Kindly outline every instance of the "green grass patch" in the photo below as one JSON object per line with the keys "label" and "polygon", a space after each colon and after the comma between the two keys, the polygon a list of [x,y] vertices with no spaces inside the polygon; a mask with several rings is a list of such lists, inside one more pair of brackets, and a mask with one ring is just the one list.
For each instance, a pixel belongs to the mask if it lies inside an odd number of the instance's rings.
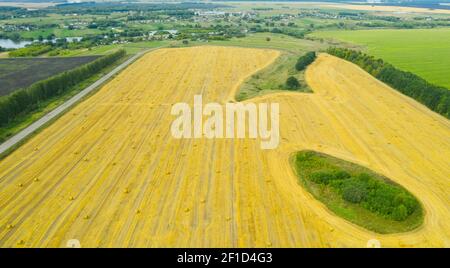
{"label": "green grass patch", "polygon": [[450,88],[450,28],[438,28],[434,29],[402,29],[396,30],[392,29],[370,30],[342,31],[324,31],[314,32],[311,36],[318,37],[335,39],[364,46],[367,53],[387,61],[399,68],[403,70],[412,72],[435,84]]}
{"label": "green grass patch", "polygon": [[414,196],[401,186],[387,178],[364,167],[321,153],[310,151],[302,151],[295,154],[292,159],[292,163],[301,184],[317,199],[326,205],[335,214],[349,221],[372,231],[384,234],[405,232],[413,230],[422,224],[424,215],[421,204]]}
{"label": "green grass patch", "polygon": [[[313,92],[306,83],[304,77],[304,71],[299,72],[294,68],[299,54],[286,52],[283,52],[275,61],[274,63],[253,75],[242,84],[236,95],[236,100],[240,101],[260,95],[287,90],[301,92]],[[296,77],[300,84],[299,88],[293,89],[289,88],[286,84],[287,79],[292,76]]]}

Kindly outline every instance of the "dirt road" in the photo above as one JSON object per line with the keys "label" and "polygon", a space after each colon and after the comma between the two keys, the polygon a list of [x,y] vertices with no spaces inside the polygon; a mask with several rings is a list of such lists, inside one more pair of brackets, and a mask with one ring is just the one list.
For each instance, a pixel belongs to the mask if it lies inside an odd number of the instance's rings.
{"label": "dirt road", "polygon": [[115,68],[110,72],[102,77],[92,84],[53,110],[18,133],[0,145],[0,155],[11,148],[15,145],[46,124],[61,114],[76,103],[80,101],[84,97],[90,93],[104,83],[109,79],[119,72],[146,52],[142,52],[138,53]]}

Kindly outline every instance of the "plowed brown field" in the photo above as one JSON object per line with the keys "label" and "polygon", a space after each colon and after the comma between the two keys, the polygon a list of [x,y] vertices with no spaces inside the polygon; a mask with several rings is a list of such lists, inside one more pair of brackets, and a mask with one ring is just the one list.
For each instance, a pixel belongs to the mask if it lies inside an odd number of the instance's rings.
{"label": "plowed brown field", "polygon": [[[133,64],[93,96],[69,112],[0,162],[0,247],[34,247],[65,246],[68,239],[78,239],[83,247],[231,247],[236,246],[255,247],[331,247],[350,246],[365,247],[368,240],[374,238],[381,241],[382,246],[450,246],[450,122],[379,82],[351,63],[324,54],[306,71],[306,78],[315,94],[283,93],[263,96],[247,101],[280,103],[281,139],[279,149],[261,151],[259,141],[250,139],[172,139],[169,126],[175,117],[170,115],[171,104],[181,101],[191,103],[195,94],[203,94],[203,101],[225,102],[232,99],[239,84],[249,75],[273,62],[279,53],[271,50],[213,47],[162,49],[149,53]],[[356,226],[334,215],[299,185],[289,162],[290,153],[303,149],[313,149],[364,165],[387,176],[401,184],[422,201],[426,213],[424,226],[413,232],[391,235],[379,235]]]}

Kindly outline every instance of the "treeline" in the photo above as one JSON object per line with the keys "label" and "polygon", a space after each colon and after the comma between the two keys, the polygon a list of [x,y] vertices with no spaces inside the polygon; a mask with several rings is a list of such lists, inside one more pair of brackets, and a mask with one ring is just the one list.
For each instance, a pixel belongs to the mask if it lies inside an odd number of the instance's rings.
{"label": "treeline", "polygon": [[22,40],[23,39],[19,33],[15,32],[0,32],[0,39],[11,39],[13,41],[17,42]]}
{"label": "treeline", "polygon": [[309,52],[299,58],[295,66],[296,70],[301,71],[303,70],[316,59],[316,53],[313,51]]}
{"label": "treeline", "polygon": [[423,104],[432,110],[450,119],[450,90],[443,87],[437,86],[428,82],[422,78],[410,72],[403,71],[396,68],[390,64],[385,62],[381,59],[376,59],[372,56],[367,55],[358,51],[341,48],[329,48],[328,53],[352,62],[356,64],[381,81],[389,85],[393,88]]}
{"label": "treeline", "polygon": [[180,10],[207,9],[222,8],[227,6],[221,4],[189,2],[173,3],[141,3],[97,2],[83,2],[79,3],[65,3],[43,9],[51,13],[64,14],[71,14],[75,13],[97,15],[106,15],[118,12],[127,12],[129,13],[134,12],[138,13],[145,12],[168,12]]}
{"label": "treeline", "polygon": [[35,10],[24,8],[19,7],[15,7],[1,6],[0,9],[0,20],[6,20],[14,18],[35,17],[37,17],[46,16],[47,12],[43,11],[40,9],[35,9]]}
{"label": "treeline", "polygon": [[120,59],[126,54],[125,50],[120,50],[116,52],[102,57],[90,63],[62,73],[36,83],[25,89],[21,89],[0,98],[0,127],[6,125],[11,122],[19,116],[25,114],[38,108],[40,104],[56,96],[60,96],[69,90],[78,83],[90,77],[98,72],[102,69]]}
{"label": "treeline", "polygon": [[263,27],[261,24],[257,24],[249,28],[250,33],[251,32],[260,33],[269,33],[267,32],[278,34],[282,34],[290,36],[296,38],[301,39],[305,38],[305,35],[311,32],[309,29],[305,29],[299,28],[294,24],[288,23],[287,27],[273,27],[271,26],[276,24],[272,23],[267,23],[266,21],[266,24],[272,25],[268,27]]}
{"label": "treeline", "polygon": [[36,43],[38,44],[34,44],[21,48],[9,52],[8,56],[11,57],[32,57],[40,55],[48,52],[52,50],[52,46],[47,44]]}

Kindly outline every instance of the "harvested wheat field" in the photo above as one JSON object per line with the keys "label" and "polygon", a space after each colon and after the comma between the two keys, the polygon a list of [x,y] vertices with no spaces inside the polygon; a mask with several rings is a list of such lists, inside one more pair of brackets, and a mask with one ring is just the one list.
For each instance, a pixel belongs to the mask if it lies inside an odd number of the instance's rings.
{"label": "harvested wheat field", "polygon": [[[381,241],[382,246],[450,246],[450,165],[450,122],[375,80],[353,64],[324,54],[307,70],[306,77],[315,94],[284,93],[262,96],[249,102],[280,102],[281,138],[279,149],[261,151],[259,141],[250,139],[175,139],[171,137],[170,126],[174,118],[170,113],[171,104],[182,101],[192,103],[194,94],[203,94],[203,101],[225,102],[231,99],[241,82],[249,75],[273,62],[279,53],[271,50],[213,47],[162,49],[148,53],[106,85],[96,94],[69,112],[0,162],[0,247],[64,247],[69,239],[78,239],[83,247],[344,247],[348,246],[365,247],[368,240],[374,238]],[[291,153],[303,149],[318,150],[366,166],[391,178],[406,188],[422,202],[426,213],[424,225],[413,232],[393,235],[378,235],[335,216],[298,184],[289,162]]]}

